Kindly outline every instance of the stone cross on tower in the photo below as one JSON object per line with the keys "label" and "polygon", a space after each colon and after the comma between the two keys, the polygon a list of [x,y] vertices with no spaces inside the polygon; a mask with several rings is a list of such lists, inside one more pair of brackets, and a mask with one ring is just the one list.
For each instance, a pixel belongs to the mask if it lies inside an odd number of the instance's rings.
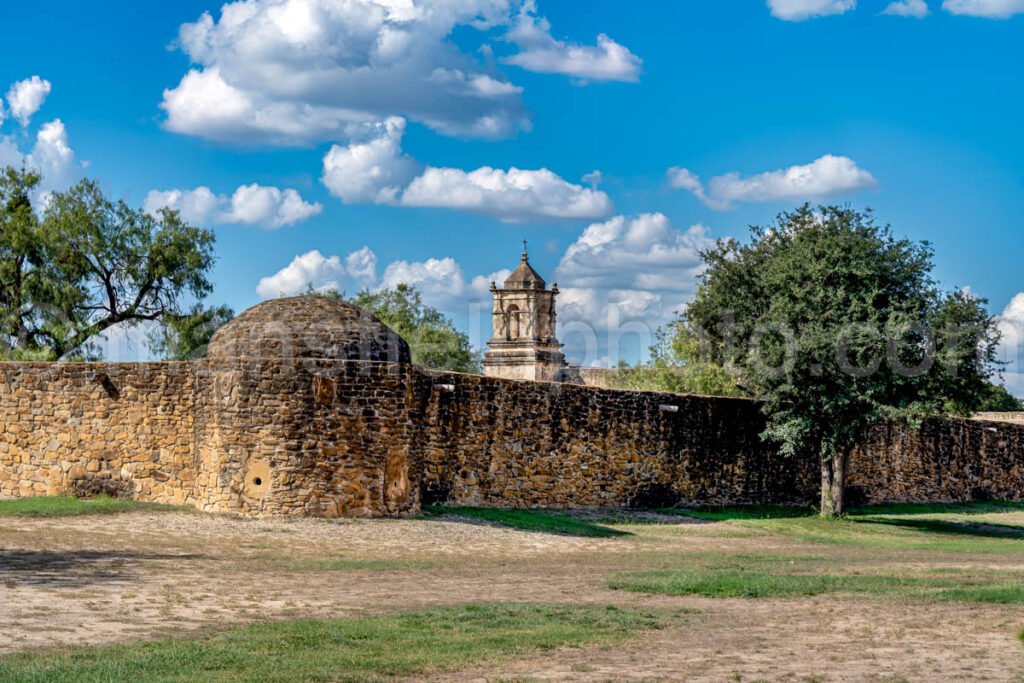
{"label": "stone cross on tower", "polygon": [[555,302],[558,292],[557,283],[548,291],[544,280],[529,264],[526,241],[524,240],[521,261],[500,289],[493,282],[490,290],[494,298],[493,315],[494,334],[488,344],[483,363],[486,375],[500,378],[541,381],[562,381],[567,368],[561,345],[556,336],[556,313]]}

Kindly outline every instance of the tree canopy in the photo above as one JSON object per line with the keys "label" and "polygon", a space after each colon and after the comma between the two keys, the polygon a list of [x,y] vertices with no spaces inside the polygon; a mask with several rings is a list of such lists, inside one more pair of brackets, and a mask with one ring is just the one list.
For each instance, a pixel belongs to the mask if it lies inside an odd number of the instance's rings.
{"label": "tree canopy", "polygon": [[222,305],[208,308],[196,303],[192,308],[181,314],[166,314],[161,325],[149,336],[149,349],[158,356],[167,360],[185,361],[205,357],[207,347],[214,333],[223,325],[233,319],[235,313],[230,307]]}
{"label": "tree canopy", "polygon": [[67,191],[49,194],[43,207],[32,205],[41,178],[34,172],[7,168],[0,172],[0,352],[7,356],[63,358],[90,354],[90,341],[112,326],[164,320],[165,316],[179,315],[184,299],[202,299],[212,288],[207,276],[212,265],[214,236],[210,231],[185,223],[176,211],[164,210],[157,217],[118,201],[109,200],[94,181],[84,180]]}
{"label": "tree canopy", "polygon": [[733,376],[702,352],[702,342],[682,321],[675,321],[657,330],[654,343],[650,348],[650,360],[635,366],[622,365],[611,376],[611,384],[617,388],[719,396],[742,396],[746,395],[737,385]]}
{"label": "tree canopy", "polygon": [[983,300],[961,291],[942,292],[933,278],[931,245],[895,238],[888,226],[879,225],[870,212],[859,212],[843,206],[804,207],[780,215],[772,226],[752,227],[749,241],[724,240],[703,254],[707,266],[695,298],[679,323],[690,337],[706,340],[707,361],[723,366],[747,392],[764,400],[768,424],[764,437],[778,443],[785,454],[817,453],[822,463],[822,514],[830,516],[843,513],[846,469],[850,450],[872,425],[887,419],[917,420],[936,414],[966,414],[976,409],[991,390],[998,334]]}
{"label": "tree canopy", "polygon": [[467,335],[455,329],[451,320],[438,310],[425,304],[419,291],[410,285],[400,284],[396,288],[376,291],[363,290],[350,299],[350,303],[372,313],[401,336],[409,343],[414,363],[432,369],[471,373],[481,372],[480,354],[471,346]]}
{"label": "tree canopy", "polygon": [[981,412],[1015,412],[1024,411],[1024,400],[1015,397],[1003,385],[992,383],[977,408]]}

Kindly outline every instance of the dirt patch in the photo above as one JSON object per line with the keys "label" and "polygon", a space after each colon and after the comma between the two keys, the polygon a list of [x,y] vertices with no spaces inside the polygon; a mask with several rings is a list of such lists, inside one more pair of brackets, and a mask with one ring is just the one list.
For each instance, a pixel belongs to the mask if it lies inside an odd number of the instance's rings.
{"label": "dirt patch", "polygon": [[517,677],[545,680],[940,680],[963,679],[1024,680],[1024,649],[1016,636],[1024,627],[1019,608],[993,605],[894,603],[877,599],[834,596],[792,600],[720,600],[650,596],[607,589],[609,573],[670,567],[696,557],[733,558],[737,563],[768,556],[813,558],[840,566],[869,562],[893,570],[1005,568],[1013,558],[932,555],[802,543],[785,536],[722,523],[697,523],[670,515],[626,520],[632,535],[618,538],[585,538],[519,531],[450,518],[422,520],[254,520],[174,512],[49,519],[5,518],[0,527],[0,653],[73,644],[103,643],[215,631],[231,624],[294,618],[336,618],[359,613],[401,611],[427,606],[481,602],[573,603],[687,611],[681,623],[622,647],[557,650],[494,670],[467,671],[455,679],[478,680]]}

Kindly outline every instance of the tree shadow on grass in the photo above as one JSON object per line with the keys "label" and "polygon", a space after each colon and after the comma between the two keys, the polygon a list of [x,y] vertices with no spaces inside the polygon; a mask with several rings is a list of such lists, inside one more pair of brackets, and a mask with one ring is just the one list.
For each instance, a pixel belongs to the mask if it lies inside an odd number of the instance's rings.
{"label": "tree shadow on grass", "polygon": [[1024,503],[1004,501],[988,501],[984,502],[936,503],[884,503],[869,505],[850,510],[849,516],[854,517],[869,515],[881,515],[890,516],[907,515],[940,514],[976,515],[985,514],[1019,512],[1024,511]]}
{"label": "tree shadow on grass", "polygon": [[487,523],[519,530],[577,537],[608,538],[631,536],[631,533],[606,526],[568,513],[536,510],[430,506],[424,510],[429,518],[444,518],[448,521],[463,521],[469,523]]}
{"label": "tree shadow on grass", "polygon": [[72,550],[54,551],[11,549],[0,549],[0,589],[28,586],[77,587],[128,580],[136,577],[140,563],[148,561],[174,561],[202,559],[201,555],[143,554],[119,551]]}
{"label": "tree shadow on grass", "polygon": [[935,533],[986,538],[1017,539],[1024,539],[1024,527],[1015,525],[996,523],[980,523],[948,520],[918,519],[895,517],[866,517],[864,518],[853,518],[853,522],[888,525]]}

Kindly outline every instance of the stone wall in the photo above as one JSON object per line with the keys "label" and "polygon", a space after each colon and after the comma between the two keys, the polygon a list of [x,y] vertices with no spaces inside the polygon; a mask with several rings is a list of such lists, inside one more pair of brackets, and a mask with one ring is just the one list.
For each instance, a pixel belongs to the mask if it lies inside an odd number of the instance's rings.
{"label": "stone wall", "polygon": [[191,504],[202,510],[260,515],[356,516],[405,514],[418,506],[418,488],[409,484],[409,404],[415,384],[412,365],[304,359],[292,360],[242,358],[182,363],[0,363],[0,497],[106,493],[147,502]]}
{"label": "stone wall", "polygon": [[1003,500],[1024,501],[1024,424],[949,418],[929,420],[916,428],[895,424],[883,425],[873,430],[864,444],[853,453],[849,481],[854,498],[862,498],[867,502],[959,502],[977,500]]}
{"label": "stone wall", "polygon": [[[409,364],[318,359],[217,358],[193,363],[110,364],[106,363],[0,363],[0,497],[110,493],[143,501],[192,504],[202,510],[260,515],[346,516],[401,515],[417,511],[422,502],[511,507],[667,506],[671,505],[806,502],[815,499],[819,474],[813,458],[782,458],[759,439],[763,424],[757,401],[606,390],[579,385],[526,382],[421,370]],[[849,482],[858,498],[875,501],[959,501],[986,498],[1024,500],[1024,425],[980,420],[933,420],[914,430],[892,424],[876,429],[854,455]]]}
{"label": "stone wall", "polygon": [[976,413],[973,417],[975,419],[1000,422],[1011,422],[1024,423],[1024,411],[1015,411],[1013,412],[986,412]]}
{"label": "stone wall", "polygon": [[410,485],[409,439],[414,366],[404,364],[374,363],[305,359],[249,359],[209,360],[198,365],[197,459],[205,464],[197,488],[197,506],[208,511],[231,511],[255,515],[358,516],[406,514],[418,507],[417,490]]}
{"label": "stone wall", "polygon": [[0,363],[0,498],[37,495],[110,493],[156,503],[194,503],[196,468],[192,457],[195,371],[189,363]]}
{"label": "stone wall", "polygon": [[646,506],[665,507],[682,503],[715,503],[802,502],[814,493],[818,474],[812,462],[779,456],[759,440],[763,419],[755,401],[605,390],[575,385],[520,382],[469,375],[423,373],[418,386],[416,457],[422,464],[422,499],[427,502],[506,507]]}
{"label": "stone wall", "polygon": [[[514,382],[468,375],[426,373],[420,381],[421,413],[413,418],[421,431],[414,458],[422,462],[422,499],[426,502],[505,507],[660,506],[696,504],[813,503],[818,498],[819,467],[814,457],[782,458],[760,440],[764,422],[757,402],[749,400],[610,390],[575,385]],[[957,502],[991,499],[1024,501],[1024,423],[938,418],[914,428],[898,424],[880,425],[854,454],[849,468],[852,502]]]}

